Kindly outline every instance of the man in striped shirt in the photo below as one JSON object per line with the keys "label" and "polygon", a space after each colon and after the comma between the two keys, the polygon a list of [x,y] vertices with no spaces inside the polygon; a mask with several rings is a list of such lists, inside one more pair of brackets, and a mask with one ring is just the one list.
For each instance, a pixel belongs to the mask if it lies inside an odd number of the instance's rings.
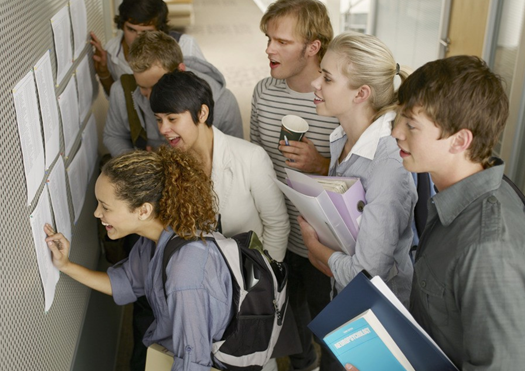
{"label": "man in striped shirt", "polygon": [[[285,180],[285,166],[304,172],[327,175],[330,160],[329,135],[338,125],[337,119],[318,116],[316,112],[313,89],[310,83],[320,75],[320,61],[333,35],[331,23],[325,6],[319,0],[278,0],[269,7],[261,19],[260,28],[268,38],[267,54],[270,62],[271,76],[258,82],[253,92],[250,126],[250,137],[251,141],[262,146],[268,153],[272,160],[277,176],[281,181]],[[307,371],[316,369],[318,365],[317,355],[312,343],[312,335],[307,325],[314,316],[330,302],[330,279],[311,265],[308,259],[308,251],[304,245],[297,219],[299,213],[289,200],[286,200],[291,226],[287,254],[285,260],[290,268],[289,287],[290,303],[294,312],[303,349],[302,353],[290,356],[291,370]],[[289,114],[299,115],[309,123],[309,130],[301,141],[290,141],[288,145],[279,140],[282,117]],[[343,369],[328,349],[323,347],[320,365],[321,371]]]}

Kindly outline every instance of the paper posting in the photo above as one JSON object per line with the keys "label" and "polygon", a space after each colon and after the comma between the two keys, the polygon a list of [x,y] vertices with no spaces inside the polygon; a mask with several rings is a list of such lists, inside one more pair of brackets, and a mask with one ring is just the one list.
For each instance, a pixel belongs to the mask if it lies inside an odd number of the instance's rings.
{"label": "paper posting", "polygon": [[52,68],[51,65],[50,53],[48,50],[40,59],[34,67],[35,78],[38,90],[38,94],[42,119],[43,123],[45,142],[45,168],[48,169],[58,154],[60,149],[59,144],[60,133],[59,132],[59,116],[55,92],[55,86],[53,82]]}
{"label": "paper posting", "polygon": [[88,55],[85,55],[79,64],[76,71],[76,81],[78,89],[78,95],[80,116],[80,122],[82,123],[88,114],[92,104],[93,90],[91,74],[88,59]]}
{"label": "paper posting", "polygon": [[98,156],[98,136],[95,118],[93,114],[90,117],[82,134],[82,146],[84,147],[86,155],[88,167],[88,181],[90,179],[97,164]]}
{"label": "paper posting", "polygon": [[72,233],[71,222],[67,194],[65,168],[62,156],[60,156],[49,175],[47,184],[52,205],[56,224],[56,231],[60,232],[71,242]]}
{"label": "paper posting", "polygon": [[74,223],[76,223],[80,215],[85,199],[87,189],[88,177],[88,165],[84,145],[81,145],[74,158],[70,164],[67,170],[74,212]]}
{"label": "paper posting", "polygon": [[73,145],[80,130],[80,123],[78,111],[78,103],[76,89],[76,83],[74,78],[71,78],[66,87],[58,99],[62,121],[63,135],[64,135],[65,151],[66,156],[69,155]]}
{"label": "paper posting", "polygon": [[53,31],[55,50],[57,62],[57,84],[58,86],[72,65],[73,61],[71,44],[70,21],[68,9],[67,5],[51,18],[51,22]]}
{"label": "paper posting", "polygon": [[27,204],[29,205],[35,196],[40,185],[44,178],[44,169],[45,171],[43,140],[41,130],[35,81],[31,70],[26,76],[19,81],[13,90],[15,108],[24,166],[27,190]]}
{"label": "paper posting", "polygon": [[71,0],[69,4],[73,31],[74,49],[74,59],[76,60],[79,56],[84,48],[87,42],[87,18],[86,9],[85,5],[84,0]]}
{"label": "paper posting", "polygon": [[30,217],[30,221],[34,240],[37,260],[40,275],[44,291],[45,307],[45,312],[49,311],[54,299],[56,285],[59,279],[59,270],[53,266],[51,253],[45,241],[46,235],[43,228],[45,223],[48,223],[52,225],[52,217],[48,193],[44,191],[41,194],[37,204],[33,212]]}

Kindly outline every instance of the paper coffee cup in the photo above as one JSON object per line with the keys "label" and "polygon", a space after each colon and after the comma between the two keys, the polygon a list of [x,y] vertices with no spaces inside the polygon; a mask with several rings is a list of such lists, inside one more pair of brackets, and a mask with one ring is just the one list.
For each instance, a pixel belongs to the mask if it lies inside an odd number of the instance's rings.
{"label": "paper coffee cup", "polygon": [[281,129],[279,141],[283,140],[292,141],[300,141],[304,135],[309,129],[309,125],[306,120],[298,116],[294,115],[286,115],[281,120],[282,124]]}

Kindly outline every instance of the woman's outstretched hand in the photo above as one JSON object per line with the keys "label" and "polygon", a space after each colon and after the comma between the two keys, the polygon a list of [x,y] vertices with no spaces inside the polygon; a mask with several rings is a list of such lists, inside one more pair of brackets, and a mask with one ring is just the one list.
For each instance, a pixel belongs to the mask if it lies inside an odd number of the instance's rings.
{"label": "woman's outstretched hand", "polygon": [[66,267],[69,261],[70,242],[60,233],[56,233],[51,225],[45,223],[44,230],[47,236],[46,241],[47,244],[52,253],[52,261],[56,268],[62,271],[63,268]]}

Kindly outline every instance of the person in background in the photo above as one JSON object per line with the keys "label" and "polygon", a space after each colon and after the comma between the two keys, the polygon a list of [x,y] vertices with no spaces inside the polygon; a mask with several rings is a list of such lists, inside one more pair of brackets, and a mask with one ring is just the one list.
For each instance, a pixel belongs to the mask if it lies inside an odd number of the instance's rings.
{"label": "person in background", "polygon": [[410,311],[418,322],[460,370],[517,370],[523,367],[525,355],[520,346],[525,334],[525,324],[523,320],[525,283],[525,205],[509,182],[504,181],[504,163],[491,155],[508,118],[509,104],[500,78],[490,71],[485,62],[475,56],[456,56],[427,63],[415,71],[401,86],[398,94],[400,118],[391,134],[396,138],[405,168],[412,172],[429,172],[438,191],[429,204],[428,220],[416,253],[413,284],[410,302]]}
{"label": "person in background", "polygon": [[237,101],[233,94],[226,87],[226,82],[223,76],[213,65],[199,58],[189,57],[184,58],[176,41],[171,37],[160,31],[148,31],[138,36],[132,45],[129,54],[129,62],[134,75],[123,75],[120,80],[114,83],[111,89],[109,108],[103,134],[103,142],[113,157],[136,148],[145,149],[154,148],[167,143],[164,137],[158,130],[156,120],[150,107],[149,97],[152,88],[164,74],[177,70],[184,70],[191,71],[206,81],[212,89],[215,106],[215,114],[213,120],[213,125],[224,133],[242,138],[243,134],[242,119]]}
{"label": "person in background", "polygon": [[[268,39],[267,52],[271,76],[258,82],[253,93],[250,123],[250,140],[264,148],[271,158],[278,180],[285,181],[285,168],[289,167],[305,172],[326,175],[330,164],[329,135],[338,125],[336,118],[318,116],[315,109],[313,88],[309,83],[320,75],[319,64],[333,35],[333,31],[325,5],[317,0],[278,0],[269,6],[260,23],[260,27]],[[317,354],[312,342],[312,334],[307,325],[330,301],[330,279],[317,270],[310,264],[297,221],[298,211],[289,200],[286,200],[291,229],[288,241],[288,249],[285,260],[289,267],[290,272],[288,287],[291,308],[294,312],[300,336],[301,352],[290,356],[291,370],[312,370],[320,366]],[[289,114],[298,115],[307,121],[310,129],[301,141],[290,141],[287,147],[283,141],[279,142],[282,117]],[[323,346],[321,352],[321,370],[327,371],[337,367],[338,363],[329,350]]]}
{"label": "person in background", "polygon": [[229,269],[215,243],[198,239],[174,253],[166,269],[167,278],[165,286],[162,278],[164,249],[173,235],[188,239],[213,231],[216,226],[216,209],[211,180],[204,172],[200,163],[192,156],[164,146],[158,152],[134,151],[112,159],[103,167],[95,186],[95,192],[98,204],[94,214],[105,227],[111,239],[118,239],[133,233],[141,236],[132,250],[129,257],[104,272],[94,271],[69,261],[70,244],[61,233],[56,233],[49,224],[44,227],[52,256],[53,264],[62,272],[86,286],[112,296],[117,304],[122,305],[133,302],[145,294],[156,316],[144,337],[144,344],[148,346],[157,342],[175,354],[172,371],[191,370],[209,370],[212,365],[212,342],[221,338],[232,316],[231,310],[233,290]]}
{"label": "person in background", "polygon": [[360,271],[366,270],[373,276],[380,276],[401,301],[408,307],[413,271],[413,266],[409,253],[413,238],[412,225],[414,206],[417,200],[416,188],[411,174],[404,168],[395,140],[391,135],[391,129],[395,118],[396,96],[394,88],[394,79],[398,74],[402,81],[409,75],[395,61],[387,46],[374,36],[347,31],[333,39],[321,63],[322,75],[311,83],[315,89],[317,113],[323,116],[335,116],[341,124],[330,136],[331,160],[329,175],[335,176],[359,178],[365,191],[366,204],[360,218],[360,226],[353,255],[333,250],[320,242],[313,228],[300,216],[299,220],[305,243],[308,248],[310,261],[319,269],[334,278],[336,292],[340,292]]}
{"label": "person in background", "polygon": [[95,70],[106,93],[109,94],[112,84],[119,79],[122,74],[129,74],[133,73],[128,63],[129,51],[133,42],[139,34],[145,31],[161,31],[171,36],[178,42],[185,57],[191,56],[205,60],[204,56],[195,39],[189,35],[180,33],[169,28],[168,21],[168,6],[163,0],[124,0],[119,7],[119,13],[114,19],[118,30],[116,35],[106,43],[105,48],[95,34],[91,32],[91,43],[95,49],[93,55]]}

